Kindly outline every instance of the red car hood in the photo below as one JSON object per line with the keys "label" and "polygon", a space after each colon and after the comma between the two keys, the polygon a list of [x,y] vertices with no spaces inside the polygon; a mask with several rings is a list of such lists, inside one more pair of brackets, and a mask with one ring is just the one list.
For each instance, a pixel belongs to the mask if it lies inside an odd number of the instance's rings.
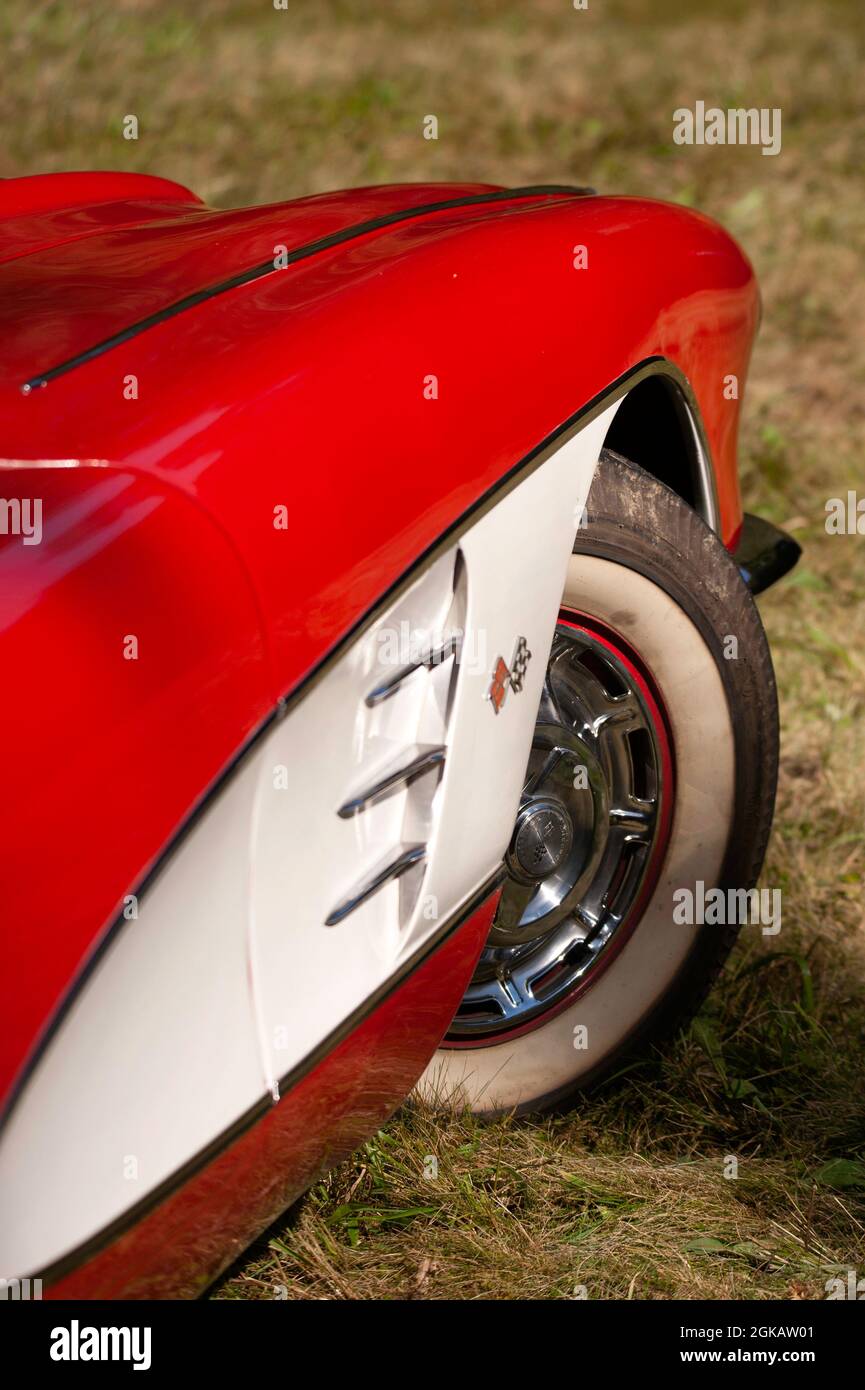
{"label": "red car hood", "polygon": [[179,300],[339,230],[394,212],[438,201],[492,191],[490,184],[380,186],[320,195],[252,209],[213,211],[182,186],[161,179],[138,175],[60,174],[0,181],[0,332],[3,344],[0,383],[19,385],[58,361],[72,357]]}
{"label": "red car hood", "polygon": [[174,213],[181,215],[193,206],[202,207],[201,200],[189,190],[169,180],[145,175],[97,173],[61,173],[0,180],[0,262],[113,227],[138,223]]}

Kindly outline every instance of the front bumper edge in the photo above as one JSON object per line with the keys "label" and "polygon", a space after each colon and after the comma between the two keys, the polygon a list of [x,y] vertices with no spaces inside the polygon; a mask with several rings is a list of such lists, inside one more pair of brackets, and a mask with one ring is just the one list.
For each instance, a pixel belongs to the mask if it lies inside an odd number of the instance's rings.
{"label": "front bumper edge", "polygon": [[745,513],[742,529],[733,557],[747,586],[754,595],[761,593],[775,583],[793,568],[801,555],[801,547],[791,536],[765,519]]}

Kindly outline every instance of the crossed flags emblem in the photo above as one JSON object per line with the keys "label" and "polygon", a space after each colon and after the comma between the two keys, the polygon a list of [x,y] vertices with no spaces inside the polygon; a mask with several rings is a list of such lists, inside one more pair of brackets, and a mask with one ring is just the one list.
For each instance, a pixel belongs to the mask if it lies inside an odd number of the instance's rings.
{"label": "crossed flags emblem", "polygon": [[522,691],[528,664],[531,654],[525,637],[520,636],[517,640],[510,669],[500,655],[496,662],[487,696],[496,715],[502,710],[509,688],[518,694]]}

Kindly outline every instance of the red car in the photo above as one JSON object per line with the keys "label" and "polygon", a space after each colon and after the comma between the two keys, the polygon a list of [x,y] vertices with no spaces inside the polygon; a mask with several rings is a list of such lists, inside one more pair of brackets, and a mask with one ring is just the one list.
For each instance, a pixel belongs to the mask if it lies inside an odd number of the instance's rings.
{"label": "red car", "polygon": [[773,810],[778,734],[773,669],[753,595],[794,564],[799,547],[771,526],[742,515],[735,462],[739,413],[760,301],[750,263],[720,226],[684,207],[566,187],[384,186],[253,209],[213,211],[179,185],[141,175],[62,174],[0,182],[0,532],[4,753],[0,1275],[37,1278],[56,1297],[190,1296],[204,1287],[326,1167],[377,1128],[416,1085],[429,1101],[487,1112],[537,1109],[588,1083],[697,1006],[730,949],[738,922],[682,923],[676,893],[750,889],[761,867]]}

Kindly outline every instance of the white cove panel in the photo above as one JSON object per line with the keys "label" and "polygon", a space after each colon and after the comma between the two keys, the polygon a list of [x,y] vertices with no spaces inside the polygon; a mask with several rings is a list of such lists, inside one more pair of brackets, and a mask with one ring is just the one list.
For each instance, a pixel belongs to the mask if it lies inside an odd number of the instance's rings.
{"label": "white cove panel", "polygon": [[120,1216],[262,1098],[264,1082],[249,975],[247,942],[248,828],[252,810],[252,782],[241,773],[202,818],[140,902],[139,917],[125,923],[93,971],[46,1050],[0,1137],[0,1277],[36,1272]]}
{"label": "white cove panel", "polygon": [[[271,737],[262,754],[255,850],[254,938],[257,990],[273,1078],[283,1076],[383,982],[485,882],[501,862],[513,829],[577,519],[585,503],[601,446],[615,410],[615,405],[572,438],[465,533],[452,553],[439,561],[438,585],[452,571],[457,547],[465,564],[467,591],[466,639],[447,728],[444,773],[434,799],[425,875],[409,921],[400,921],[398,884],[391,883],[334,927],[323,926],[331,909],[402,836],[405,796],[395,795],[348,821],[335,814],[356,783],[367,745],[364,730],[370,715],[363,698],[376,682],[376,651],[382,632],[399,626],[401,613],[418,609],[416,585],[323,678],[314,692]],[[497,656],[510,663],[519,636],[525,636],[532,654],[523,691],[510,692],[498,716],[486,697]],[[429,674],[420,670],[379,709],[405,718],[398,736],[412,742]],[[291,792],[273,790],[273,764],[291,768]],[[449,670],[449,664],[435,669],[437,679]]]}

